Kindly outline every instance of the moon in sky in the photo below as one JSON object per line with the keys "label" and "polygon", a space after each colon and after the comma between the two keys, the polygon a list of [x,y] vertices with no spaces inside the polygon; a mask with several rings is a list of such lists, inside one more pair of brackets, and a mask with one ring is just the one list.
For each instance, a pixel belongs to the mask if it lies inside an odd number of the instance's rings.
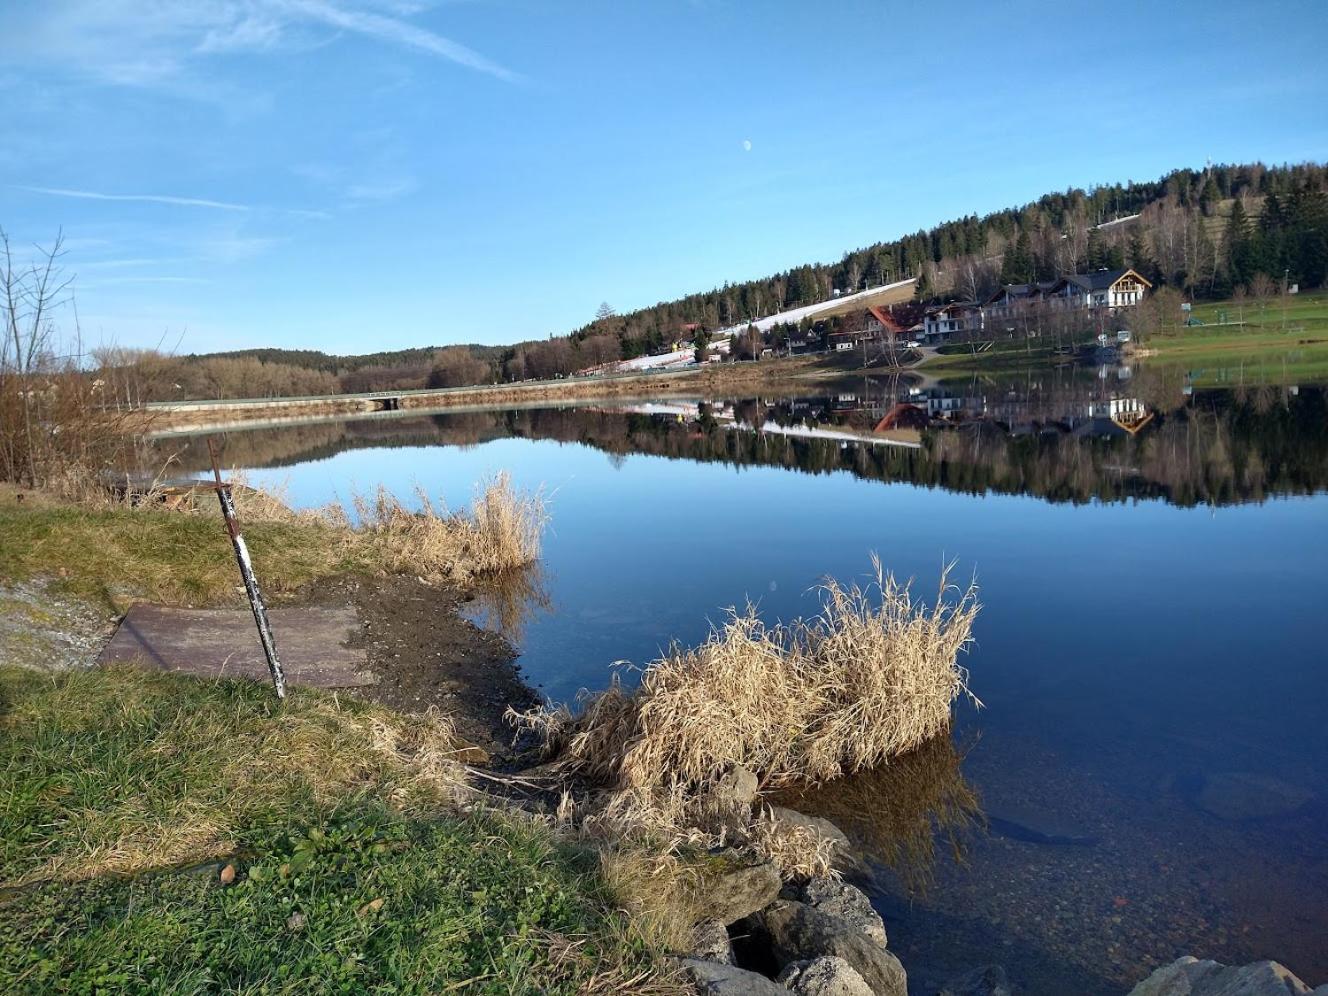
{"label": "moon in sky", "polygon": [[752,143],[748,138],[742,142],[742,146],[745,151],[750,152],[752,148]]}

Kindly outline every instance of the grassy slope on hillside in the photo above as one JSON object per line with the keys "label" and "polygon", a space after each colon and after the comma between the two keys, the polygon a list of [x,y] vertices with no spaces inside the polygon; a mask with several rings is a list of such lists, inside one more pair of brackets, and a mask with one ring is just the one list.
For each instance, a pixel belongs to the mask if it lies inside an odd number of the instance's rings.
{"label": "grassy slope on hillside", "polygon": [[[141,991],[274,993],[464,991],[502,993],[621,991],[648,971],[643,946],[630,939],[582,855],[558,845],[543,828],[494,815],[463,815],[450,805],[459,771],[447,754],[446,727],[302,690],[278,707],[262,687],[245,682],[206,682],[128,669],[70,673],[54,679],[9,667],[0,672],[0,991],[17,993]],[[191,873],[178,868],[214,859],[232,862],[237,875],[225,886],[215,865]]]}
{"label": "grassy slope on hillside", "polygon": [[1265,300],[1227,300],[1196,305],[1191,315],[1205,325],[1168,329],[1150,336],[1145,345],[1159,360],[1182,364],[1192,371],[1198,384],[1223,384],[1328,379],[1328,293],[1318,292]]}

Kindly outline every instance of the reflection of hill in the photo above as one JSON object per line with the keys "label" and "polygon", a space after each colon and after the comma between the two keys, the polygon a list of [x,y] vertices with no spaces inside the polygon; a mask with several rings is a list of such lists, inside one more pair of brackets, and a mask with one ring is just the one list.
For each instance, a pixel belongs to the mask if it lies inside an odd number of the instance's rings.
{"label": "reflection of hill", "polygon": [[[971,493],[1025,494],[1056,502],[1116,501],[1157,497],[1178,505],[1238,503],[1317,491],[1328,487],[1328,406],[1323,389],[1202,392],[1173,402],[1150,401],[1148,423],[1132,434],[1103,419],[1065,416],[1065,412],[1085,410],[1081,401],[1002,389],[984,398],[952,398],[969,408],[950,410],[921,433],[922,447],[914,450],[750,430],[750,424],[812,425],[867,434],[894,400],[891,396],[863,397],[851,404],[843,396],[780,402],[742,401],[730,406],[670,406],[667,411],[644,413],[572,408],[460,413],[414,418],[367,419],[235,432],[226,435],[225,462],[231,466],[280,467],[326,458],[346,449],[474,444],[509,436],[587,445],[615,455],[641,454],[734,465],[780,466],[809,473],[844,471],[863,477]],[[181,458],[184,471],[207,467],[206,449],[200,440],[188,443]],[[714,413],[724,407],[722,426]]]}
{"label": "reflection of hill", "polygon": [[[358,449],[414,447],[437,445],[474,445],[509,435],[495,413],[485,412],[426,417],[322,421],[308,424],[290,423],[279,428],[233,431],[220,434],[224,440],[223,458],[225,465],[254,468],[281,468],[326,459],[344,451]],[[177,467],[190,474],[210,468],[205,436],[163,438],[155,447],[159,454],[179,453]]]}

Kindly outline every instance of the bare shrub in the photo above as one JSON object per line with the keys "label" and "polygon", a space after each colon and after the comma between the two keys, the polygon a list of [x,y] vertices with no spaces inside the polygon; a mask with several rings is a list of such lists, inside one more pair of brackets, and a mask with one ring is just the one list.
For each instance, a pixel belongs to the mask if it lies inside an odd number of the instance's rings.
{"label": "bare shrub", "polygon": [[65,492],[79,492],[96,474],[117,463],[117,456],[131,444],[124,432],[123,417],[104,411],[106,382],[82,367],[82,344],[76,328],[72,335],[62,334],[56,320],[72,301],[71,278],[65,277],[61,263],[65,251],[60,235],[49,248],[36,247],[30,260],[17,259],[5,232],[0,228],[0,479]]}

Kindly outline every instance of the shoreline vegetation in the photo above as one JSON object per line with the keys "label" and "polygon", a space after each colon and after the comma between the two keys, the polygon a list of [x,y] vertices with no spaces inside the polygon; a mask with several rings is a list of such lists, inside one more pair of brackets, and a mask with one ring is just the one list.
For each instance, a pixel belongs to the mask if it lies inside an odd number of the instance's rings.
{"label": "shoreline vegetation", "polygon": [[[648,667],[638,693],[613,687],[577,714],[547,707],[521,713],[520,725],[537,732],[548,763],[517,775],[485,768],[446,713],[393,710],[346,695],[297,688],[283,707],[258,683],[190,678],[135,668],[0,668],[0,769],[6,773],[0,807],[0,956],[6,992],[162,985],[191,989],[221,979],[241,990],[303,991],[316,975],[355,989],[452,983],[483,992],[692,992],[670,953],[687,953],[715,890],[758,867],[775,885],[746,915],[776,899],[780,881],[835,880],[839,840],[824,827],[777,817],[761,798],[776,786],[810,786],[878,764],[944,735],[965,677],[957,662],[977,608],[972,590],[926,611],[878,568],[870,588],[828,583],[819,617],[766,629],[748,609],[694,650],[677,649]],[[38,582],[105,615],[142,596],[178,605],[235,604],[224,533],[205,506],[173,508],[144,496],[78,500],[6,486],[0,494],[0,590]],[[424,574],[461,588],[536,557],[546,514],[540,495],[519,495],[501,477],[479,490],[473,509],[455,514],[421,501],[419,512],[384,491],[358,503],[354,526],[344,512],[292,513],[270,496],[245,491],[241,512],[261,582],[278,597],[349,574]],[[764,702],[766,741],[788,743],[777,753],[741,732],[756,704]]]}

